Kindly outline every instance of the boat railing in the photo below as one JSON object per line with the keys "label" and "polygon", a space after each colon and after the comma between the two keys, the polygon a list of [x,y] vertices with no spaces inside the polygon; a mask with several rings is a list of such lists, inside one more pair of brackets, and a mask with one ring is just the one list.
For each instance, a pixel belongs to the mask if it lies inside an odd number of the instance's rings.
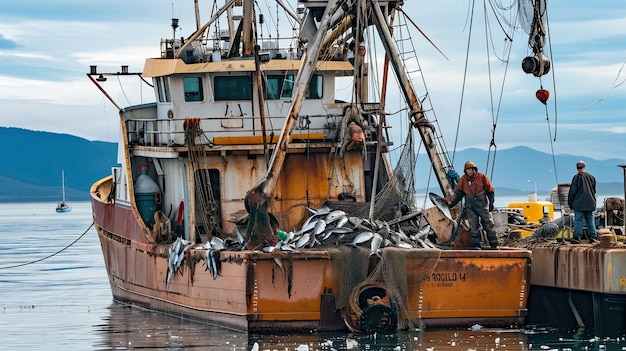
{"label": "boat railing", "polygon": [[[181,58],[187,63],[217,62],[227,58],[230,52],[231,40],[230,42],[228,30],[226,30],[220,35],[216,35],[216,37],[196,40],[181,53]],[[301,55],[294,45],[300,38],[294,36],[292,37],[285,37],[266,39],[260,41],[260,52],[267,55],[267,59],[288,59],[295,60],[300,59]],[[176,52],[180,50],[184,43],[179,39],[161,39],[161,58],[174,58]],[[234,52],[230,54],[236,55]]]}
{"label": "boat railing", "polygon": [[[234,126],[232,117],[228,117],[210,117],[196,118],[203,133],[204,138],[196,138],[196,144],[217,145],[263,144],[261,123],[258,116],[236,116],[238,126]],[[190,119],[185,118],[155,119],[137,118],[139,119],[126,119],[126,128],[128,140],[131,145],[149,146],[156,147],[181,145],[185,144],[185,125]],[[292,139],[327,141],[333,141],[338,140],[342,115],[307,115],[298,122],[292,133]],[[284,122],[284,117],[278,116],[276,117],[267,117],[265,122],[266,128],[265,134],[268,142],[276,142]],[[312,119],[321,119],[325,119],[325,123],[307,123]]]}

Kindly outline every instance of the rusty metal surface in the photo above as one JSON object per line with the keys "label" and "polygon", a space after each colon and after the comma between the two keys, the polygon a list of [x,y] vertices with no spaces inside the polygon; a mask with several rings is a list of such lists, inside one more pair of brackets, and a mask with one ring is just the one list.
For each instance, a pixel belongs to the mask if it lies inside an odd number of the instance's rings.
{"label": "rusty metal surface", "polygon": [[508,251],[482,251],[478,254],[465,251],[444,251],[432,273],[426,276],[418,293],[420,304],[412,307],[412,312],[421,316],[427,324],[429,319],[456,318],[496,318],[508,317],[516,319],[525,315],[529,287],[528,270],[531,260],[530,253],[523,251],[512,250]]}
{"label": "rusty metal surface", "polygon": [[[218,278],[214,280],[204,269],[201,259],[192,260],[196,269],[191,270],[189,264],[184,264],[182,274],[176,274],[170,283],[166,285],[167,259],[162,253],[155,255],[116,241],[104,235],[100,235],[106,265],[115,298],[152,309],[187,315],[197,319],[247,330],[277,328],[284,331],[311,327],[319,323],[321,306],[320,297],[327,290],[336,288],[338,274],[333,271],[328,253],[324,251],[309,251],[279,256],[258,251],[221,252],[222,269]],[[423,284],[409,286],[409,299],[413,316],[423,318],[426,324],[446,323],[450,325],[466,325],[470,321],[481,321],[487,325],[509,325],[523,316],[525,309],[525,267],[530,256],[527,251],[518,249],[499,252],[470,252],[455,250],[443,251],[435,269],[427,277],[423,276]],[[419,255],[408,255],[407,268],[420,266]],[[204,250],[190,249],[189,257],[203,256]],[[475,302],[468,306],[468,298]]]}
{"label": "rusty metal surface", "polygon": [[553,245],[537,246],[533,248],[533,259],[531,271],[531,283],[535,285],[613,294],[626,294],[626,251],[625,247],[603,247],[599,245],[573,245],[563,244],[561,245]]}
{"label": "rusty metal surface", "polygon": [[[106,197],[102,192],[98,195],[92,191],[91,198],[92,210],[94,222],[108,232],[124,237],[138,243],[151,244],[150,234],[147,228],[144,226],[138,213],[134,211],[130,206],[124,206],[101,199]],[[101,191],[105,189],[111,189],[110,184],[99,188]],[[104,183],[110,183],[111,177],[105,179]],[[96,187],[92,187],[94,190]]]}
{"label": "rusty metal surface", "polygon": [[[221,253],[222,270],[216,280],[203,267],[204,250],[189,249],[181,274],[177,274],[166,284],[168,265],[167,246],[163,245],[156,249],[143,240],[145,229],[131,208],[104,202],[94,193],[92,197],[93,212],[114,297],[120,300],[135,303],[147,308],[192,316],[193,318],[231,326],[243,330],[275,327],[285,331],[290,328],[309,327],[318,324],[322,308],[320,296],[330,289],[336,292],[342,276],[332,264],[328,251],[309,250],[294,254],[282,252],[272,254],[259,251],[237,251]],[[427,274],[418,275],[415,269],[424,265],[423,258],[418,249],[406,258],[407,277],[417,278],[408,280],[408,298],[411,316],[415,318],[421,317],[426,324],[447,323],[451,325],[471,321],[497,324],[505,320],[508,325],[524,317],[527,286],[527,269],[531,256],[530,251],[523,249],[504,249],[499,251],[441,250],[434,258],[437,266]],[[289,188],[291,196],[300,190]],[[467,305],[468,298],[475,302]]]}

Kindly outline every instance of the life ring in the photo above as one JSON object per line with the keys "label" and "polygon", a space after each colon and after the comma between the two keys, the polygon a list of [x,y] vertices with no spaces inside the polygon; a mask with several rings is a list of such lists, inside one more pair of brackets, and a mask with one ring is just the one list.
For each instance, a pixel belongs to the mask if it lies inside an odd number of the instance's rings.
{"label": "life ring", "polygon": [[162,202],[162,196],[161,192],[155,192],[154,196],[154,200],[155,204],[160,205]]}

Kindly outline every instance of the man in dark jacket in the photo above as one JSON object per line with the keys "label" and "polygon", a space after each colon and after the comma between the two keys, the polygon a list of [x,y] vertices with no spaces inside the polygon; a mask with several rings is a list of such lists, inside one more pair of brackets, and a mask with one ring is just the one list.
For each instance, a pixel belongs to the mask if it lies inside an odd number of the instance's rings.
{"label": "man in dark jacket", "polygon": [[583,222],[586,222],[587,228],[587,232],[590,242],[593,243],[598,241],[595,223],[593,213],[596,209],[596,181],[594,176],[587,172],[585,162],[579,160],[576,165],[577,173],[572,179],[568,196],[568,204],[570,209],[574,211],[575,216],[573,237],[571,242],[576,244],[580,243],[583,235]]}
{"label": "man in dark jacket", "polygon": [[465,207],[470,226],[472,241],[472,247],[475,249],[481,249],[481,243],[480,224],[482,223],[483,229],[486,231],[489,244],[492,249],[496,249],[498,245],[498,239],[496,235],[494,223],[490,213],[494,208],[494,187],[487,176],[477,171],[477,168],[473,162],[467,161],[464,166],[464,173],[461,177],[458,184],[455,189],[455,197],[449,203],[450,207],[453,207],[465,197]]}

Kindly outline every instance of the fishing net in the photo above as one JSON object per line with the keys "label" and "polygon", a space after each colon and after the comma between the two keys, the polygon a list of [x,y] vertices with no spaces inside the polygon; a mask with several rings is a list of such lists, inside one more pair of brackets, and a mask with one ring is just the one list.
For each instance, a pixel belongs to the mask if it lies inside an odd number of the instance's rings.
{"label": "fishing net", "polygon": [[369,254],[369,250],[360,247],[354,248],[345,246],[336,248],[327,249],[334,272],[338,272],[334,293],[337,309],[344,309],[344,318],[347,324],[354,323],[360,318],[364,310],[368,307],[361,295],[367,286],[384,289],[384,293],[377,297],[389,302],[397,316],[397,327],[402,330],[409,328],[424,328],[423,323],[419,317],[419,313],[421,309],[419,296],[424,277],[432,273],[436,266],[442,250],[432,249],[425,249],[413,250],[390,247],[381,250],[381,259],[379,260]]}
{"label": "fishing net", "polygon": [[[384,283],[388,294],[397,307],[398,315],[398,328],[402,330],[409,328],[424,328],[423,322],[418,316],[418,310],[422,308],[417,304],[422,300],[418,298],[419,292],[423,283],[423,277],[432,273],[438,262],[442,250],[434,249],[429,249],[411,250],[396,248],[386,248],[382,253],[382,258],[371,273],[366,281],[374,281]],[[409,299],[410,294],[414,297]],[[408,290],[410,285],[411,291]],[[412,314],[416,316],[412,318]]]}
{"label": "fishing net", "polygon": [[[188,153],[191,167],[193,168],[195,196],[196,218],[196,231],[201,234],[218,235],[222,235],[220,206],[217,200],[219,196],[218,190],[214,188],[213,184],[219,184],[219,176],[217,172],[205,168],[206,162],[206,153],[203,145],[209,145],[210,143],[200,125],[200,120],[197,118],[189,118],[184,121],[185,141],[188,148]],[[200,142],[196,141],[200,138]]]}
{"label": "fishing net", "polygon": [[[374,198],[373,219],[390,220],[397,217],[402,213],[412,212],[417,210],[416,199],[416,189],[414,172],[417,158],[415,153],[413,133],[409,132],[406,139],[401,155],[389,179],[386,183],[377,193]],[[371,202],[367,202],[362,204],[354,204],[349,208],[343,209],[352,216],[363,218],[369,218]]]}

